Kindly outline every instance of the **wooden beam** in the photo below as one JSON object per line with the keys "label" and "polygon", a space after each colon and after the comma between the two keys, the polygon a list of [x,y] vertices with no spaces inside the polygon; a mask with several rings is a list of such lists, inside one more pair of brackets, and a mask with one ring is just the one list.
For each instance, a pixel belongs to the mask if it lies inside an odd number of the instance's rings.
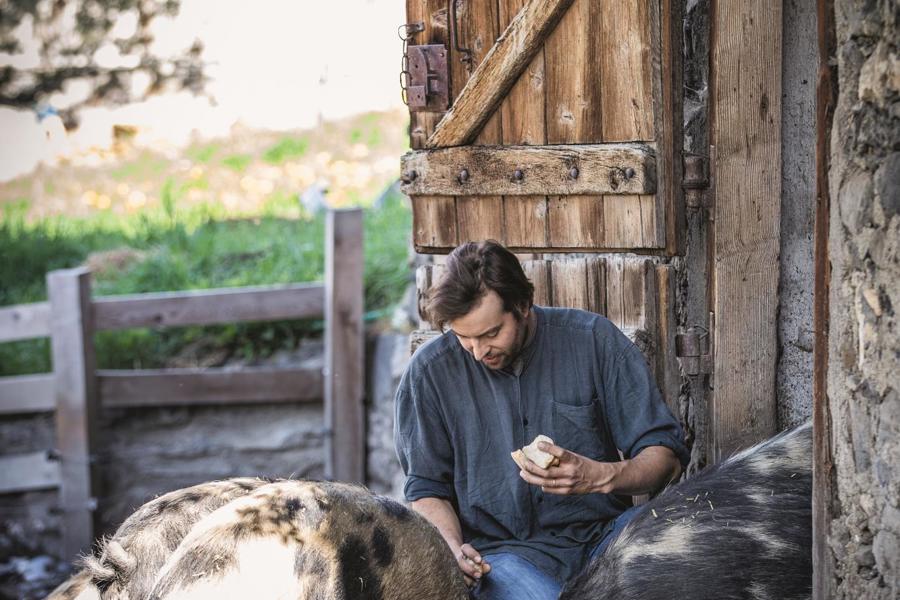
{"label": "wooden beam", "polygon": [[42,412],[51,412],[55,410],[55,380],[53,374],[41,374],[0,378],[0,415]]}
{"label": "wooden beam", "polygon": [[156,293],[103,297],[96,298],[93,303],[95,325],[97,330],[123,329],[137,327],[162,327],[182,325],[204,325],[208,324],[307,318],[322,318],[324,311],[324,286],[319,284],[280,285]]}
{"label": "wooden beam", "polygon": [[[408,183],[401,185],[401,190],[408,195],[538,195],[542,193],[555,195],[590,194],[652,194],[656,189],[654,152],[651,146],[643,144],[592,144],[588,145],[523,146],[468,146],[409,152],[402,157],[401,164]],[[467,178],[459,177],[462,170],[467,172]]]}
{"label": "wooden beam", "polygon": [[325,423],[329,434],[326,438],[326,477],[336,480],[360,483],[365,483],[365,451],[366,447],[364,395],[363,253],[362,210],[329,211],[326,230],[326,294],[325,311],[326,321],[325,344]]}
{"label": "wooden beam", "polygon": [[90,272],[85,268],[51,271],[46,278],[51,309],[51,344],[56,406],[56,441],[60,456],[60,504],[63,509],[62,520],[63,541],[61,558],[71,561],[79,555],[90,551],[94,536],[94,519],[96,482],[91,467],[97,430],[97,392],[90,289]]}
{"label": "wooden beam", "polygon": [[290,368],[255,367],[238,369],[170,369],[124,370],[101,370],[97,372],[102,408],[119,408],[266,403],[307,402],[322,400],[323,380],[321,369],[311,368]]}
{"label": "wooden beam", "polygon": [[50,306],[48,302],[32,303],[0,308],[0,342],[9,342],[19,340],[50,336]]}
{"label": "wooden beam", "polygon": [[835,568],[832,551],[829,544],[829,533],[834,511],[835,478],[834,459],[831,443],[833,432],[832,416],[827,394],[827,377],[829,358],[829,318],[831,270],[829,256],[830,205],[829,172],[833,115],[837,99],[836,44],[834,0],[817,0],[818,57],[819,67],[817,85],[816,130],[816,203],[814,233],[814,282],[813,327],[815,333],[813,355],[813,480],[812,503],[812,567],[813,571],[812,600],[825,600],[835,597]]}
{"label": "wooden beam", "polygon": [[775,388],[778,341],[777,332],[781,182],[781,56],[782,15],[781,0],[747,2],[740,0],[717,0],[713,18],[711,101],[714,107],[711,134],[717,160],[713,166],[715,223],[714,262],[715,301],[714,370],[715,390],[711,406],[713,461],[717,462],[735,450],[751,445],[775,434],[777,413]]}
{"label": "wooden beam", "polygon": [[469,143],[474,139],[541,46],[546,38],[568,9],[573,0],[531,0],[515,17],[470,77],[466,85],[428,140],[426,146],[432,148],[463,145]]}
{"label": "wooden beam", "polygon": [[0,494],[14,493],[55,488],[60,485],[60,462],[49,460],[46,452],[36,452],[25,454],[0,456]]}

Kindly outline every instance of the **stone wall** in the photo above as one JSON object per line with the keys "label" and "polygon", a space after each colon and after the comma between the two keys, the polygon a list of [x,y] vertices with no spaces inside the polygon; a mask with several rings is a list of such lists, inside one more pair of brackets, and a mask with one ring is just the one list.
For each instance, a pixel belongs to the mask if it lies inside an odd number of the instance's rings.
{"label": "stone wall", "polygon": [[838,95],[831,138],[829,257],[831,261],[829,358],[827,387],[835,473],[829,541],[835,564],[833,584],[837,599],[893,599],[900,596],[900,320],[896,314],[900,303],[900,58],[898,54],[900,7],[895,0],[835,0]]}

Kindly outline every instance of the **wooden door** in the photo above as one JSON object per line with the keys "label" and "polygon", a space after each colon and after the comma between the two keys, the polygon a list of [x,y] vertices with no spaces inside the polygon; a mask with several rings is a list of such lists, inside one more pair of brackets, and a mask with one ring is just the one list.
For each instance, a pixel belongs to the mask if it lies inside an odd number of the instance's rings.
{"label": "wooden door", "polygon": [[422,25],[409,44],[443,44],[448,52],[450,108],[445,112],[411,112],[410,142],[412,150],[402,160],[402,189],[412,198],[414,213],[414,244],[420,253],[444,253],[466,240],[496,239],[512,249],[529,252],[622,251],[670,255],[679,252],[680,188],[680,9],[675,1],[623,2],[602,0],[407,0],[407,22]]}

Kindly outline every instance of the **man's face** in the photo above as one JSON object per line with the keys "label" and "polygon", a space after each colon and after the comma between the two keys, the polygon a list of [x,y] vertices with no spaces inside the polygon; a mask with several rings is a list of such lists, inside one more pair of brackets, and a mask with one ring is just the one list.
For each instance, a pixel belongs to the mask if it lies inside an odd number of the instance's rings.
{"label": "man's face", "polygon": [[504,311],[502,299],[495,291],[489,290],[469,313],[449,323],[450,328],[456,336],[463,347],[477,360],[492,369],[501,369],[510,364],[522,350],[526,338],[530,309],[526,309],[519,320],[512,312]]}

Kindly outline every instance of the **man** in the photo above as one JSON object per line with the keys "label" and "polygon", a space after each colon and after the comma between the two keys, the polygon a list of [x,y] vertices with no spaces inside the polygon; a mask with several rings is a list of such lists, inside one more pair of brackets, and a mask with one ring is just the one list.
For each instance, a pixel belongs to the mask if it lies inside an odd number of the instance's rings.
{"label": "man", "polygon": [[[452,550],[476,600],[548,600],[556,598],[563,583],[600,552],[627,520],[628,496],[657,490],[678,476],[688,459],[680,428],[663,403],[640,351],[605,318],[585,311],[533,306],[533,288],[514,255],[494,241],[460,245],[448,257],[443,281],[430,293],[428,309],[432,322],[446,333],[416,351],[396,395],[395,443],[406,478],[405,495],[412,507],[437,527]],[[543,448],[559,459],[559,465],[543,469],[532,463],[520,470],[509,453],[527,444],[538,434],[547,434],[557,443]]]}

